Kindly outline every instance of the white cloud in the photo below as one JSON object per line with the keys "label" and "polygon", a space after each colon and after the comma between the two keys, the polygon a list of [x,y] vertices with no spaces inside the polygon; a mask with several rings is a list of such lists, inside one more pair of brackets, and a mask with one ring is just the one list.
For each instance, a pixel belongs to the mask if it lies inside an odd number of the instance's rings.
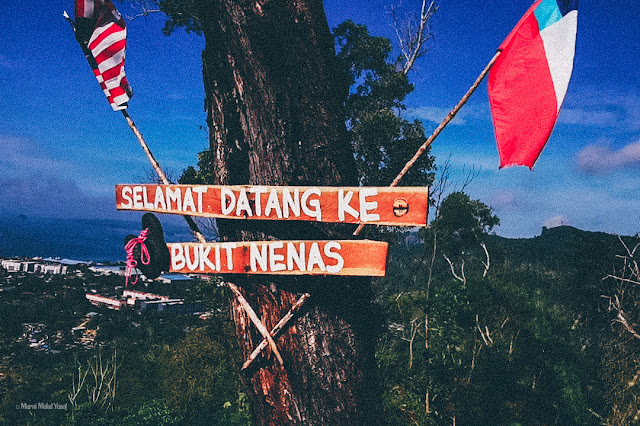
{"label": "white cloud", "polygon": [[625,93],[618,90],[597,88],[581,88],[579,97],[568,98],[568,102],[562,109],[558,118],[558,123],[573,125],[581,125],[600,128],[613,128],[617,131],[634,131],[640,129],[640,95],[632,90]]}
{"label": "white cloud", "polygon": [[573,125],[581,125],[599,127],[605,127],[614,126],[617,122],[616,114],[610,111],[601,111],[590,109],[577,109],[563,108],[558,118],[558,123]]}
{"label": "white cloud", "polygon": [[577,158],[578,166],[581,171],[588,174],[604,174],[613,170],[633,166],[640,166],[640,139],[639,141],[631,143],[618,150],[612,150],[609,146],[592,144],[586,147],[578,153]]}
{"label": "white cloud", "polygon": [[52,158],[41,145],[37,141],[23,138],[18,138],[4,135],[0,135],[0,147],[2,147],[2,154],[0,157],[0,171],[7,175],[23,175],[43,172],[48,173],[59,172],[68,169],[69,165],[66,163]]}
{"label": "white cloud", "polygon": [[552,228],[560,226],[569,225],[569,221],[567,217],[563,215],[557,215],[548,219],[543,222],[543,226],[547,228]]}

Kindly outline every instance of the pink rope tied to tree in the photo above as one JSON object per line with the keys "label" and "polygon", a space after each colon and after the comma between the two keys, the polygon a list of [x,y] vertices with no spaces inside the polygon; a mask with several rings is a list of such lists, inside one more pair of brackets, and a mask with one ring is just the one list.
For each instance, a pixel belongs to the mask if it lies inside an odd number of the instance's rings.
{"label": "pink rope tied to tree", "polygon": [[[125,286],[128,286],[129,280],[135,267],[137,266],[138,262],[134,258],[134,249],[137,244],[140,244],[141,248],[140,262],[147,266],[150,262],[150,258],[148,250],[145,243],[144,243],[147,237],[148,228],[141,231],[139,237],[133,238],[125,245],[125,250],[127,254],[127,257],[125,273]],[[138,276],[136,273],[135,280],[130,283],[133,285],[137,284]]]}

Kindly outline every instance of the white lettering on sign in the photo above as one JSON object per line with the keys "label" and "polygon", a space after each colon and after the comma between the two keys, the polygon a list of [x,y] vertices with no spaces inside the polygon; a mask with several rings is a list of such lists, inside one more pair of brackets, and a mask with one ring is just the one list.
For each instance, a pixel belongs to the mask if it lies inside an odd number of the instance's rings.
{"label": "white lettering on sign", "polygon": [[[320,203],[319,199],[313,199],[309,200],[310,196],[313,195],[321,196],[321,191],[317,188],[312,188],[305,191],[302,196],[301,201],[302,205],[302,209],[304,213],[311,217],[315,217],[317,221],[322,221],[322,215]],[[309,208],[313,206],[313,209]]]}
{"label": "white lettering on sign", "polygon": [[277,190],[274,188],[270,191],[268,199],[265,206],[264,215],[269,216],[273,210],[275,212],[277,217],[282,219],[283,215],[283,209],[281,208],[279,200],[277,194]]}
{"label": "white lettering on sign", "polygon": [[156,189],[154,204],[154,208],[159,209],[157,208],[161,208],[164,210],[168,209],[167,208],[164,195],[162,191],[162,187],[158,186]]}
{"label": "white lettering on sign", "polygon": [[233,261],[233,251],[237,246],[235,242],[220,243],[213,246],[201,244],[193,246],[178,244],[171,244],[170,250],[171,256],[171,270],[181,270],[185,268],[191,271],[197,271],[204,272],[207,267],[214,271],[222,271],[221,256],[221,249],[226,251],[226,271],[233,271],[234,266]]}
{"label": "white lettering on sign", "polygon": [[257,265],[259,264],[262,270],[263,271],[267,271],[267,262],[268,264],[267,254],[266,250],[267,250],[266,244],[263,244],[259,249],[257,243],[250,243],[250,267],[252,272],[257,272]]}
{"label": "white lettering on sign", "polygon": [[[269,189],[263,186],[250,187],[248,192],[252,195],[252,199],[245,188],[241,188],[237,194],[229,188],[221,188],[220,192],[221,214],[226,215],[234,215],[240,217],[267,217],[274,212],[278,218],[289,218],[291,213],[296,217],[300,217],[302,212],[318,221],[322,221],[322,212],[319,197],[323,194],[319,188],[309,188],[300,195],[299,189],[295,188],[292,195],[288,188],[283,188],[280,201],[277,188]],[[264,204],[263,194],[269,193]]]}
{"label": "white lettering on sign", "polygon": [[293,198],[288,188],[284,188],[282,193],[283,215],[286,219],[287,217],[288,219],[290,208],[293,213],[295,217],[299,217],[301,214],[300,202],[299,189],[295,187]]}
{"label": "white lettering on sign", "polygon": [[243,188],[240,192],[238,198],[236,213],[236,216],[245,216],[245,215],[249,217],[253,216],[249,199],[246,194],[246,190]]}
{"label": "white lettering on sign", "polygon": [[364,222],[376,221],[380,220],[380,214],[375,214],[369,213],[369,211],[377,209],[378,205],[377,201],[367,201],[366,198],[376,196],[378,192],[377,188],[363,188],[359,191],[360,211],[361,220]]}
{"label": "white lettering on sign", "polygon": [[332,273],[338,273],[344,268],[344,260],[339,251],[341,247],[339,243],[335,241],[326,242],[323,252],[320,250],[319,242],[312,242],[307,257],[305,242],[300,242],[296,244],[292,242],[287,242],[286,246],[280,241],[262,244],[261,248],[255,243],[251,243],[250,248],[250,269],[254,272],[258,271],[258,266],[264,272],[295,271],[293,270],[306,271],[311,271],[316,267],[322,271],[326,271]]}
{"label": "white lettering on sign", "polygon": [[299,243],[300,248],[299,252],[296,248],[294,243],[288,242],[287,245],[287,270],[294,270],[294,265],[301,271],[306,271],[305,252],[305,243],[303,242]]}
{"label": "white lettering on sign", "polygon": [[349,213],[352,216],[357,219],[359,216],[359,212],[352,207],[349,204],[353,196],[353,191],[347,191],[346,196],[343,189],[338,190],[338,217],[340,221],[345,221],[345,213]]}
{"label": "white lettering on sign", "polygon": [[124,186],[121,191],[122,197],[125,201],[124,203],[121,203],[121,208],[127,209],[131,209],[133,207],[133,203],[131,198],[132,192],[132,188],[128,186]]}
{"label": "white lettering on sign", "polygon": [[333,273],[337,273],[343,269],[344,265],[344,260],[340,253],[332,250],[333,249],[339,251],[341,248],[341,244],[335,241],[330,241],[325,245],[324,249],[324,253],[326,257],[336,260],[336,265],[331,265],[327,264],[326,267],[328,272]]}
{"label": "white lettering on sign", "polygon": [[323,222],[376,223],[383,225],[427,226],[428,189],[422,188],[331,187],[241,186],[171,185],[150,185],[117,185],[116,192],[117,208],[209,217],[237,219],[282,220],[298,220]]}
{"label": "white lettering on sign", "polygon": [[148,191],[147,186],[124,186],[121,193],[124,200],[120,205],[120,208],[127,209],[150,210],[175,210],[182,212],[203,213],[203,194],[207,192],[207,186],[185,187],[183,193],[180,187],[158,186],[152,196]]}
{"label": "white lettering on sign", "polygon": [[233,261],[232,252],[233,249],[237,248],[237,244],[234,242],[226,242],[220,244],[220,247],[226,250],[227,262],[227,269],[231,271],[232,270],[234,269]]}
{"label": "white lettering on sign", "polygon": [[[169,244],[171,257],[171,269],[175,271],[204,272],[218,272],[245,273],[244,267],[254,273],[278,273],[298,271],[304,272],[313,270],[335,274],[339,273],[344,268],[345,262],[340,252],[341,244],[336,241],[327,241],[322,249],[319,242],[289,242],[273,241],[271,242],[251,242],[240,248],[248,251],[248,259],[245,258],[246,265],[234,265],[234,250],[239,249],[238,244],[233,242],[206,244]],[[223,261],[226,254],[226,262]]]}

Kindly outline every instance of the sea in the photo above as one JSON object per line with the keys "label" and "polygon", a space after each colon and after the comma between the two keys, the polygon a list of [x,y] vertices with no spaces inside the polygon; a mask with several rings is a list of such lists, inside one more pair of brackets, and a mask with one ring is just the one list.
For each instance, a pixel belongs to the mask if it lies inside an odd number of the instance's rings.
{"label": "sea", "polygon": [[[79,219],[31,217],[22,215],[0,217],[0,257],[33,257],[70,259],[93,262],[114,262],[127,260],[124,249],[124,238],[130,234],[138,235],[142,229],[140,221],[110,219]],[[167,242],[192,242],[194,238],[182,217],[160,217]]]}

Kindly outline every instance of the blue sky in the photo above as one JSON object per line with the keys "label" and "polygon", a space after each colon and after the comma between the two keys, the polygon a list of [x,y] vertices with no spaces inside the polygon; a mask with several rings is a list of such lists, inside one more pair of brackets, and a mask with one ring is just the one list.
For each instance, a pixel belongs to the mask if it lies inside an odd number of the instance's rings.
{"label": "blue sky", "polygon": [[[496,233],[510,237],[538,236],[543,225],[569,224],[586,230],[632,234],[640,231],[640,57],[635,40],[640,31],[637,0],[612,3],[582,2],[578,17],[578,32],[573,77],[556,127],[533,172],[523,167],[498,170],[498,158],[490,117],[485,81],[455,119],[434,143],[433,152],[439,164],[450,158],[453,183],[462,183],[464,171],[472,168],[479,174],[467,189],[471,196],[491,205],[502,221]],[[74,10],[72,0],[47,2],[1,3],[0,84],[0,213],[41,217],[132,218],[136,213],[115,212],[114,184],[143,181],[151,167],[120,113],[113,112],[98,87],[61,12]],[[179,31],[167,38],[161,34],[163,15],[156,14],[129,22],[126,72],[135,93],[128,109],[161,165],[176,177],[187,166],[196,162],[197,153],[207,148],[200,55],[205,43],[202,38]],[[517,21],[532,3],[528,0],[468,2],[442,0],[430,25],[435,37],[426,56],[420,59],[409,76],[417,89],[407,100],[406,117],[422,119],[429,133],[463,95]],[[389,10],[393,2],[325,0],[325,7],[331,28],[348,18],[368,26],[372,34],[386,36],[395,43]],[[421,3],[416,0],[403,0],[400,12],[417,13]],[[130,14],[127,4],[119,9]]]}

